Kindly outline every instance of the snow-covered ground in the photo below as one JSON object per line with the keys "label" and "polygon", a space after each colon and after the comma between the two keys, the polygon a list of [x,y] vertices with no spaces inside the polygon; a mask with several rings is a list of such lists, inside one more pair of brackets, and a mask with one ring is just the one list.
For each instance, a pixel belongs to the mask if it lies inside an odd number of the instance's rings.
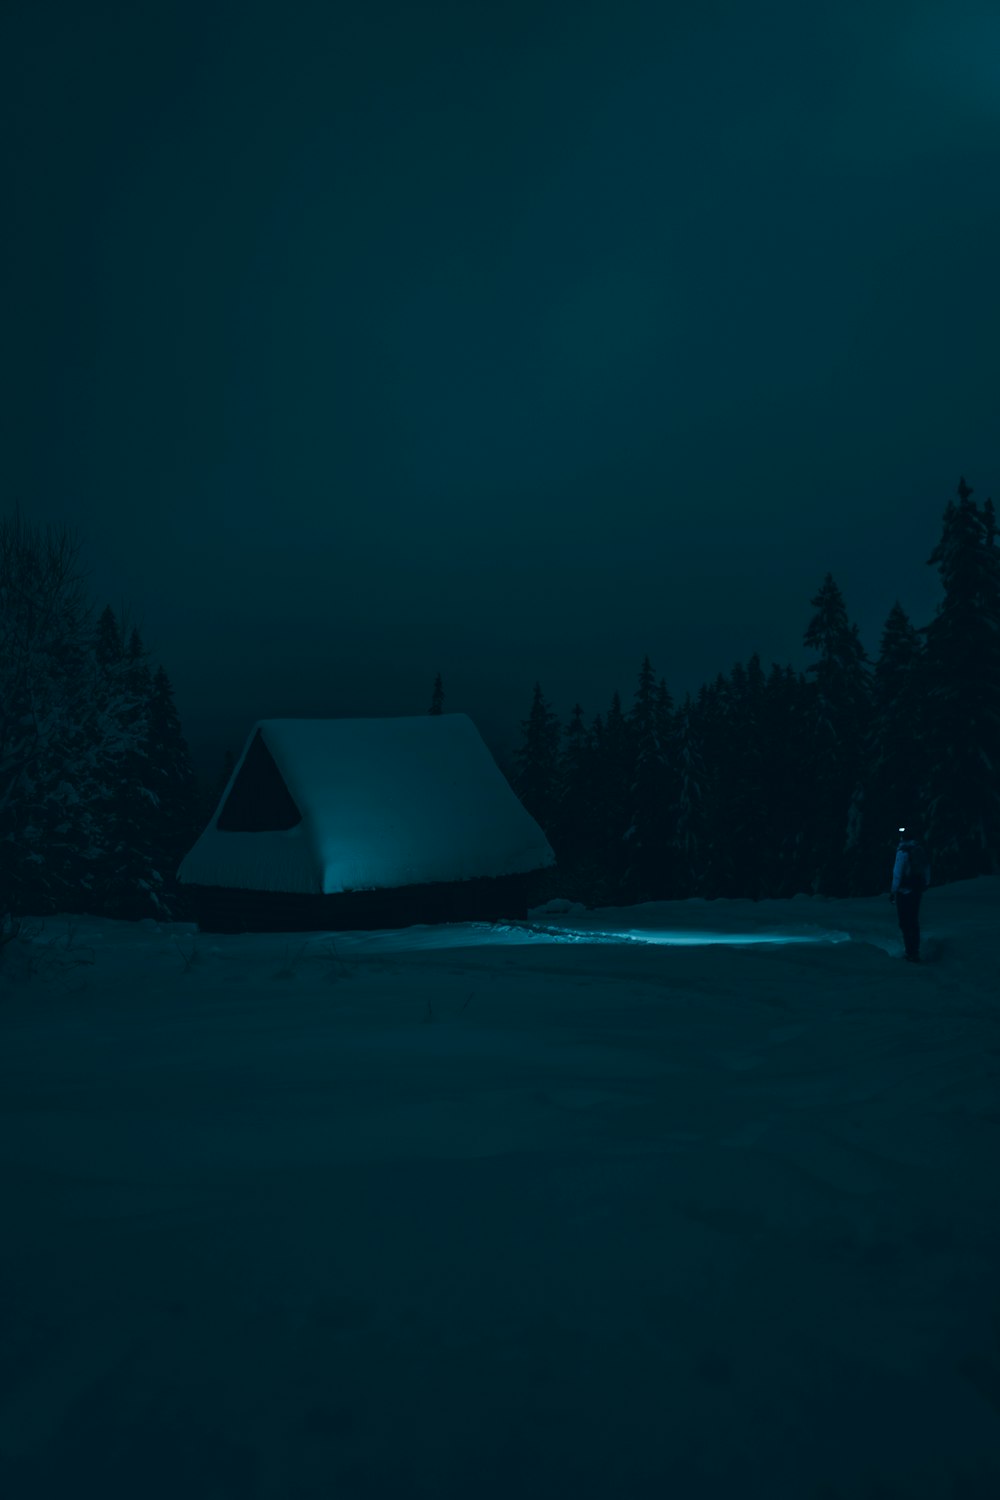
{"label": "snow-covered ground", "polygon": [[1000,1488],[1000,1013],[996,956],[1000,879],[932,889],[924,900],[925,966],[903,964],[893,908],[881,900],[676,903],[614,911],[536,914],[535,926],[468,926],[334,937],[196,937],[190,930],[83,920],[68,944],[64,921],[9,949],[0,976],[0,1494],[7,1500],[229,1500],[530,1500],[560,1496],[745,1500],[998,1500]]}

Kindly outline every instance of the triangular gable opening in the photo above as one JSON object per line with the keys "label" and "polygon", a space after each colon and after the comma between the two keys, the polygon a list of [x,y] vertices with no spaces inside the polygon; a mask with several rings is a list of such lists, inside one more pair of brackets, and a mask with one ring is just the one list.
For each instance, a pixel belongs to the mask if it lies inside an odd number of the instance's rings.
{"label": "triangular gable opening", "polygon": [[249,832],[286,831],[302,821],[302,814],[291,795],[279,770],[258,731],[255,736],[238,775],[216,821],[218,831]]}

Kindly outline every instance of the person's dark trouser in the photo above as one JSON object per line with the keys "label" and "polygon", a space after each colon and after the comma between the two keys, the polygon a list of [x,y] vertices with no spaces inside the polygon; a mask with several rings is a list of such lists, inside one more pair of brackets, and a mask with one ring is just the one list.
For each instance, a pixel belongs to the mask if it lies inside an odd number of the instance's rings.
{"label": "person's dark trouser", "polygon": [[897,892],[896,901],[897,916],[904,942],[906,954],[910,957],[918,957],[920,944],[919,913],[922,891],[916,891],[911,893]]}

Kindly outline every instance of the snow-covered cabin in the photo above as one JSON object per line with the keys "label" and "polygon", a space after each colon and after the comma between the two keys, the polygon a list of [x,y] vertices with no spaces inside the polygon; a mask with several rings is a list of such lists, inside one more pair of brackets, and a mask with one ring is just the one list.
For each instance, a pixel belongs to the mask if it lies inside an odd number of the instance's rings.
{"label": "snow-covered cabin", "polygon": [[256,724],[206,830],[180,864],[177,879],[192,890],[195,917],[205,931],[258,931],[368,928],[525,915],[530,874],[555,863],[544,833],[511,789],[471,720],[464,713],[381,719],[271,719]]}

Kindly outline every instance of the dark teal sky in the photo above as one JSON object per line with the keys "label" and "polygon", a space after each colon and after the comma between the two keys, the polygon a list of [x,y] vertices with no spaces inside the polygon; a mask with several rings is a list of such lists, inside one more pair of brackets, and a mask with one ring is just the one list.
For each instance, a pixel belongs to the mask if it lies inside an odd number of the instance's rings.
{"label": "dark teal sky", "polygon": [[513,729],[537,676],[563,713],[578,696],[593,714],[617,685],[630,695],[645,650],[677,695],[751,652],[804,665],[801,637],[823,572],[832,569],[871,652],[895,597],[923,624],[938,597],[926,560],[961,472],[984,499],[997,478],[1000,207],[1000,11],[991,3],[628,3],[229,4],[65,5],[9,0],[0,10],[0,95],[4,197],[0,443],[6,501],[81,530],[95,595],[127,602],[174,680],[188,733],[203,756],[268,714],[422,712],[435,670],[443,671],[450,708],[469,710],[490,734]]}

